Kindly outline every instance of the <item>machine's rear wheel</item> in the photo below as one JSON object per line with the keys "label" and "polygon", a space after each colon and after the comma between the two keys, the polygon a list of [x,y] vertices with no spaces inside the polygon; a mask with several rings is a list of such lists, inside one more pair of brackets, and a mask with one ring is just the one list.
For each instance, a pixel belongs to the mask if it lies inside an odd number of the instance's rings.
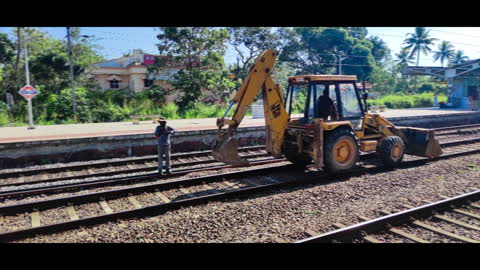
{"label": "machine's rear wheel", "polygon": [[337,172],[347,170],[353,167],[358,159],[359,154],[358,149],[358,145],[357,140],[352,130],[347,128],[338,128],[328,135],[326,136],[324,150],[324,159],[325,167],[328,171],[333,172]]}
{"label": "machine's rear wheel", "polygon": [[405,145],[403,141],[400,137],[396,136],[389,136],[382,140],[379,145],[377,151],[385,166],[390,167],[394,167],[398,165],[402,160],[404,155],[405,149]]}
{"label": "machine's rear wheel", "polygon": [[310,156],[298,152],[298,147],[294,144],[288,143],[284,143],[282,146],[282,152],[287,160],[291,162],[296,166],[301,167],[305,167],[309,164],[311,164],[312,160]]}

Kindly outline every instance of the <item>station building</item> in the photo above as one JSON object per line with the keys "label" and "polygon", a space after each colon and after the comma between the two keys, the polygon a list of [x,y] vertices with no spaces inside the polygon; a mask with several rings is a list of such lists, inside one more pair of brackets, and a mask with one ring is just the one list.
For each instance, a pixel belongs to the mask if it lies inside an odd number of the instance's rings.
{"label": "station building", "polygon": [[406,67],[402,72],[403,74],[416,76],[420,75],[427,76],[434,76],[443,80],[448,84],[448,101],[451,108],[468,109],[470,108],[469,92],[476,91],[480,94],[480,58],[463,63],[446,67],[412,66]]}

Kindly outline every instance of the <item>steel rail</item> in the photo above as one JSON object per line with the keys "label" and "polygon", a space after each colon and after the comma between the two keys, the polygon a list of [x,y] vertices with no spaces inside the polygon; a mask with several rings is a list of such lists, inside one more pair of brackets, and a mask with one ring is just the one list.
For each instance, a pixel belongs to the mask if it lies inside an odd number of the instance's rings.
{"label": "steel rail", "polygon": [[[14,177],[22,175],[26,176],[41,173],[49,173],[60,172],[68,170],[75,171],[81,170],[87,168],[95,168],[109,166],[121,166],[130,163],[139,163],[153,161],[157,159],[157,155],[152,155],[145,157],[135,157],[124,160],[110,161],[94,161],[90,163],[86,164],[68,165],[59,167],[26,169],[21,171],[6,172],[0,173],[0,179]],[[181,153],[174,153],[170,156],[173,158],[183,158],[195,156],[207,156],[211,154],[211,150],[206,150],[204,151],[200,151]],[[437,128],[432,129],[436,131],[452,130],[456,129],[469,128],[480,127],[480,124],[475,124],[471,125],[466,125],[456,126]],[[239,148],[240,151],[252,151],[264,149],[264,145],[257,146],[253,146],[243,147]],[[66,180],[71,179],[65,176]]]}
{"label": "steel rail", "polygon": [[[140,182],[161,180],[163,179],[167,180],[169,179],[161,176],[157,173],[148,174],[137,176],[131,176],[114,178],[100,179],[86,182],[76,183],[69,183],[43,187],[35,187],[9,191],[0,192],[0,200],[2,200],[13,197],[17,198],[39,194],[49,194],[61,191],[67,191],[75,189],[88,188],[128,184],[134,182]],[[201,172],[211,170],[217,170],[236,167],[231,165],[220,165],[218,166],[204,167],[197,169],[189,169],[174,171],[170,177],[177,177],[196,172]],[[278,159],[272,158],[261,160],[251,162],[251,166],[276,163],[287,160],[283,158]]]}
{"label": "steel rail", "polygon": [[369,234],[381,231],[388,228],[386,226],[395,226],[410,222],[411,217],[420,218],[424,218],[432,215],[433,211],[438,211],[447,210],[462,205],[471,200],[480,200],[480,190],[472,192],[424,205],[378,218],[363,222],[322,234],[297,241],[294,243],[326,243],[334,241],[346,241],[360,237],[364,234]]}
{"label": "steel rail", "polygon": [[[96,161],[86,164],[69,165],[57,167],[27,169],[20,171],[6,172],[0,173],[0,179],[9,178],[20,176],[27,176],[42,173],[52,173],[68,171],[76,171],[91,168],[98,168],[112,166],[120,166],[133,163],[135,164],[154,161],[157,159],[157,155],[151,155],[146,157],[133,157],[125,160],[109,161]],[[173,153],[171,157],[175,159],[192,157],[197,156],[207,156],[211,154],[211,150],[206,150],[204,151],[198,151],[182,153]],[[476,124],[472,125],[467,125],[437,128],[432,129],[438,131],[480,127],[480,124]],[[241,151],[254,151],[264,149],[264,145],[260,145],[258,146],[251,146],[238,148]],[[74,179],[83,176],[74,176],[58,177],[58,181]],[[458,130],[452,133],[440,133],[436,136],[441,136],[458,134],[462,130]],[[112,172],[108,172],[104,173],[99,173],[94,176],[107,176],[112,175]],[[140,171],[136,169],[131,169],[129,170],[125,170],[127,173]],[[144,169],[154,169],[154,167],[149,167]]]}
{"label": "steel rail", "polygon": [[[312,172],[307,174],[303,173],[294,180],[261,185],[248,188],[240,188],[236,190],[218,193],[149,206],[135,209],[106,214],[37,227],[2,233],[0,233],[0,242],[12,241],[32,236],[38,234],[47,234],[75,228],[84,225],[94,225],[121,218],[144,217],[160,214],[171,209],[177,209],[183,206],[190,206],[243,194],[249,194],[255,191],[267,191],[277,187],[290,186],[296,186],[307,183],[317,183],[326,178],[330,178],[331,175],[318,172]],[[72,201],[78,204],[96,201],[103,199],[112,199],[138,193],[190,186],[200,184],[208,183],[216,180],[215,176],[206,176],[208,177],[200,177],[183,181],[174,181],[167,183],[156,184],[152,185],[101,192],[47,200],[0,207],[0,214],[7,215],[15,214],[35,209],[37,211],[62,206]],[[266,168],[216,175],[220,179],[232,176],[236,178],[248,176],[250,174],[256,175],[268,173],[268,171],[273,171],[277,173],[282,170],[292,173],[293,165],[285,165],[281,166]],[[405,168],[410,167],[425,163],[429,161],[446,159],[480,152],[480,149],[447,154],[433,159],[422,158],[403,162],[398,168]],[[374,167],[368,168],[356,168],[343,174],[344,177],[348,177],[360,175],[366,173],[384,172],[390,170],[386,168]]]}
{"label": "steel rail", "polygon": [[[51,173],[67,171],[75,171],[82,170],[88,168],[94,168],[114,166],[120,166],[125,165],[131,163],[140,163],[153,161],[157,161],[157,155],[152,155],[145,157],[134,157],[126,159],[121,160],[109,161],[92,161],[91,163],[71,165],[62,166],[58,167],[25,169],[20,171],[6,172],[0,172],[0,179],[7,178],[16,177],[21,175],[25,176],[42,173]],[[179,153],[173,153],[171,156],[172,159],[186,158],[198,156],[207,156],[211,155],[212,150],[206,150],[204,151],[199,151]],[[261,145],[257,146],[253,146],[243,147],[239,148],[240,151],[255,151],[264,149],[265,145]]]}
{"label": "steel rail", "polygon": [[433,128],[434,131],[435,129],[435,132],[439,131],[452,130],[456,129],[471,128],[480,127],[480,124],[468,124],[470,125],[466,125],[450,126],[437,128]]}
{"label": "steel rail", "polygon": [[12,205],[0,206],[0,215],[10,215],[32,210],[34,209],[43,210],[65,205],[67,203],[86,203],[101,199],[114,199],[134,194],[139,194],[144,192],[177,188],[180,186],[186,187],[203,183],[209,183],[226,178],[231,179],[236,179],[241,177],[245,177],[253,175],[260,175],[277,171],[282,171],[291,170],[294,166],[291,164],[263,168],[249,169],[236,172],[223,173],[212,175],[195,177],[187,179],[167,181],[165,182],[123,188],[111,190],[94,192],[90,193],[63,197],[36,201],[22,203]]}
{"label": "steel rail", "polygon": [[[76,183],[70,183],[47,186],[33,187],[21,189],[4,191],[0,191],[0,200],[15,197],[17,198],[39,194],[47,194],[76,189],[98,187],[121,184],[126,184],[134,182],[139,182],[151,180],[158,180],[159,178],[157,173],[153,173],[149,174],[145,174],[138,176],[132,176],[113,178],[101,179]],[[221,166],[204,167],[200,169],[189,169],[177,171],[173,173],[172,177],[184,175],[189,173],[201,171],[227,168],[231,168],[232,166],[221,165]],[[455,146],[460,144],[465,145],[472,143],[479,142],[480,138],[475,138],[468,140],[460,140],[445,142],[440,144],[443,148]],[[285,159],[268,159],[265,161],[259,161],[253,165],[259,165],[271,162],[269,161],[276,162],[285,161]],[[367,153],[360,156],[360,160],[365,161],[375,156],[375,153]],[[26,184],[35,184],[27,182]],[[42,180],[46,182],[50,180]]]}
{"label": "steel rail", "polygon": [[[130,169],[105,172],[79,175],[45,179],[46,180],[35,180],[31,181],[10,183],[4,184],[0,184],[0,187],[13,186],[31,185],[45,183],[73,180],[97,177],[111,176],[114,175],[135,173],[145,171],[154,171],[158,170],[158,166],[152,166],[148,167],[136,168]],[[181,167],[212,163],[220,163],[212,158],[207,160],[202,160],[183,163],[173,163],[171,168],[176,168]],[[257,154],[245,155],[241,157],[248,158],[256,158],[266,156],[268,156],[268,153],[261,153]],[[152,173],[153,175],[158,173]]]}

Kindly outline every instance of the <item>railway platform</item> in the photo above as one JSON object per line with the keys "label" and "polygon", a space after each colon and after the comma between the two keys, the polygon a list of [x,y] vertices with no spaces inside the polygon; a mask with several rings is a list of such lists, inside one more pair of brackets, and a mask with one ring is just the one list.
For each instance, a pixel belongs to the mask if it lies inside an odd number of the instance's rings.
{"label": "railway platform", "polygon": [[[25,127],[0,127],[0,168],[8,168],[57,162],[66,162],[121,157],[152,155],[156,153],[156,143],[153,132],[157,124],[150,121],[142,121],[138,124],[129,122],[98,123],[38,126],[33,130],[29,130]],[[480,113],[466,110],[458,110],[431,108],[419,108],[417,109],[394,109],[378,112],[398,126],[435,127],[473,124],[480,123]],[[183,119],[169,120],[168,124],[177,129],[177,133],[172,139],[172,152],[178,152],[197,151],[211,149],[214,142],[217,128],[215,117],[205,119]],[[238,137],[240,146],[258,145],[264,143],[264,119],[254,119],[250,117],[246,117],[238,129]]]}

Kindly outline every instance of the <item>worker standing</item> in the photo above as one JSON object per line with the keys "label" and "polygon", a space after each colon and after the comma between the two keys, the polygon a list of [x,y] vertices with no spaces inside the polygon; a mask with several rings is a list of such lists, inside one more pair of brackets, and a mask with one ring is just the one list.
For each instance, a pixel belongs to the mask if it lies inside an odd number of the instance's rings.
{"label": "worker standing", "polygon": [[171,127],[166,125],[167,121],[161,116],[158,121],[160,125],[156,127],[155,134],[158,141],[158,170],[161,175],[163,175],[162,168],[163,170],[163,155],[165,155],[165,160],[166,174],[169,175],[171,174],[170,167],[171,169],[170,158],[170,136],[175,133],[175,129]]}

